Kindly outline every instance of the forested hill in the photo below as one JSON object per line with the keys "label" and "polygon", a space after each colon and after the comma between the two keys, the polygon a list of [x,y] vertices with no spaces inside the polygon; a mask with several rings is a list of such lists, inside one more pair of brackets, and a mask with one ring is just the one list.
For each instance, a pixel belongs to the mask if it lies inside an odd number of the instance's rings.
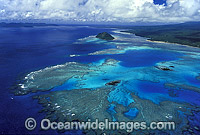
{"label": "forested hill", "polygon": [[129,30],[125,32],[133,33],[138,36],[140,36],[150,38],[151,41],[162,41],[166,42],[175,43],[186,45],[188,45],[196,47],[200,47],[200,22],[190,22],[186,23],[169,25],[149,26],[138,26],[130,27],[130,30]]}

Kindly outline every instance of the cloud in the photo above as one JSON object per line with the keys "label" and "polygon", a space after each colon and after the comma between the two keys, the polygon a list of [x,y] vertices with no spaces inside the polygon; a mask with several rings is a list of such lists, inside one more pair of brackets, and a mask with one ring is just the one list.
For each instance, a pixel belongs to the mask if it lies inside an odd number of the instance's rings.
{"label": "cloud", "polygon": [[0,20],[26,20],[30,19],[32,20],[36,19],[42,20],[46,19],[55,20],[61,20],[65,22],[72,21],[78,21],[83,22],[81,21],[98,22],[108,22],[112,21],[123,22],[175,22],[196,21],[200,21],[200,0],[167,0],[165,5],[155,5],[153,0],[100,0],[102,1],[96,0],[0,0]]}

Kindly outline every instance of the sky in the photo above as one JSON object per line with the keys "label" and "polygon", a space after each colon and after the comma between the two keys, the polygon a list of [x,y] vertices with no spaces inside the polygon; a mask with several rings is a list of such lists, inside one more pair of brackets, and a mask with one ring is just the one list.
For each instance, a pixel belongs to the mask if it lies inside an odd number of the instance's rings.
{"label": "sky", "polygon": [[44,20],[63,22],[92,22],[96,23],[101,22],[108,22],[106,23],[115,22],[129,23],[142,22],[149,22],[154,23],[158,22],[165,23],[176,23],[192,21],[200,21],[200,0],[0,0],[0,21],[6,20],[11,21]]}

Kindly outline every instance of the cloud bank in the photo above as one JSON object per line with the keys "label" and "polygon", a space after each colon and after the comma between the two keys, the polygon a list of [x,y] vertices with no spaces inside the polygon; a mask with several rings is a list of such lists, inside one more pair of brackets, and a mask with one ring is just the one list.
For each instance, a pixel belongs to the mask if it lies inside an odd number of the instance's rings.
{"label": "cloud bank", "polygon": [[117,22],[177,22],[196,21],[200,21],[200,0],[167,0],[165,5],[155,5],[153,1],[154,0],[95,0],[0,0],[0,20],[32,20],[36,19],[37,20],[61,20],[65,22],[69,21],[86,22],[108,22],[112,21]]}

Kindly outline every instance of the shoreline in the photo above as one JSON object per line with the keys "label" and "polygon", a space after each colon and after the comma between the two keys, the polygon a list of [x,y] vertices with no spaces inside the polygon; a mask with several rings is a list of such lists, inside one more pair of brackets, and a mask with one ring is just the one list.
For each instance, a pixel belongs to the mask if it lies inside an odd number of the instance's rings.
{"label": "shoreline", "polygon": [[145,40],[149,42],[160,43],[169,44],[173,44],[183,46],[189,47],[196,48],[200,49],[200,47],[197,47],[183,44],[175,43],[162,41],[157,41],[149,39]]}
{"label": "shoreline", "polygon": [[[159,43],[172,44],[184,46],[189,47],[196,48],[200,49],[200,47],[198,47],[190,45],[177,43],[170,42],[162,41],[153,40],[147,37],[143,36],[139,36],[140,37],[147,38],[146,41],[151,42]],[[137,33],[133,33],[126,31],[119,31],[122,32],[136,35],[137,37],[138,35],[135,34]]]}

